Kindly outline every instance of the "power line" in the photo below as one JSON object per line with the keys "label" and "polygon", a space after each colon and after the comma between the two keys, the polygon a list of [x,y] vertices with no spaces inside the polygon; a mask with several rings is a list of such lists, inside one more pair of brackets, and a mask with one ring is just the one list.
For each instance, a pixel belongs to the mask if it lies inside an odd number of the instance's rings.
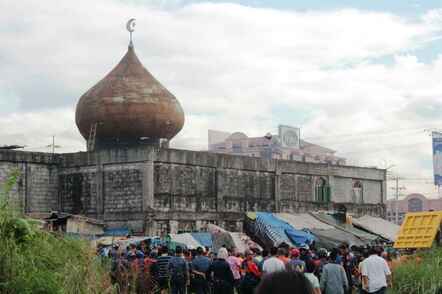
{"label": "power line", "polygon": [[398,128],[383,130],[377,130],[361,132],[344,133],[325,136],[307,137],[304,139],[309,140],[314,140],[318,139],[320,140],[324,138],[332,138],[345,137],[360,136],[365,135],[363,136],[372,135],[377,135],[381,134],[394,133],[406,131],[416,130],[420,130],[424,131],[426,129],[430,129],[440,127],[442,126],[442,123],[441,123],[437,125],[429,125],[404,128]]}

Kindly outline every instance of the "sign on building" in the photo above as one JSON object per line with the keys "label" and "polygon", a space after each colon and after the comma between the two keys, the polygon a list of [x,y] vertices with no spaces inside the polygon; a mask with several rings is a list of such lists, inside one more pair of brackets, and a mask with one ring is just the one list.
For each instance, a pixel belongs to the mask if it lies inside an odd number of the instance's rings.
{"label": "sign on building", "polygon": [[433,163],[434,177],[434,181],[435,185],[440,186],[442,186],[442,133],[440,132],[434,132],[432,133],[433,147]]}
{"label": "sign on building", "polygon": [[279,136],[280,142],[282,147],[299,149],[300,147],[300,129],[298,128],[288,126],[280,125],[279,128]]}

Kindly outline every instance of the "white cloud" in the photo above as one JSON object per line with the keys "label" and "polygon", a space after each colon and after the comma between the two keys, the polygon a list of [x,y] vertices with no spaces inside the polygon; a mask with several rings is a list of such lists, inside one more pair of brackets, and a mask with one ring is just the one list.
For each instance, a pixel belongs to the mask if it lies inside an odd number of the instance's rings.
{"label": "white cloud", "polygon": [[[232,4],[203,4],[180,5],[181,1],[153,1],[150,5],[134,4],[112,1],[57,1],[57,5],[34,0],[24,1],[5,0],[0,3],[0,140],[0,144],[17,143],[40,148],[50,143],[51,136],[55,135],[66,152],[84,148],[84,143],[76,129],[73,111],[78,98],[109,71],[125,52],[129,36],[123,26],[129,17],[138,18],[134,40],[137,54],[147,68],[179,98],[186,112],[186,126],[174,141],[174,147],[198,149],[206,148],[207,129],[212,128],[230,131],[241,130],[252,135],[262,135],[280,123],[289,124],[298,121],[296,116],[303,115],[302,135],[334,148],[350,158],[350,162],[367,165],[380,165],[384,162],[396,164],[398,172],[414,177],[431,177],[431,170],[421,162],[431,159],[430,141],[423,128],[439,126],[442,121],[437,114],[442,102],[442,56],[427,64],[420,62],[413,54],[414,49],[430,46],[442,33],[442,13],[438,10],[429,11],[415,21],[391,14],[350,9],[300,12],[248,7]],[[378,61],[388,55],[394,58],[388,65]]]}

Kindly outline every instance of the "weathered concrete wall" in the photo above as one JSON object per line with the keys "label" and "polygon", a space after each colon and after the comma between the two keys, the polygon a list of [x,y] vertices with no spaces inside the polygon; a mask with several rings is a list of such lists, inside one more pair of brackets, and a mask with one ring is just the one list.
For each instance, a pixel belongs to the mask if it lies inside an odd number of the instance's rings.
{"label": "weathered concrete wall", "polygon": [[81,214],[96,218],[97,216],[97,191],[96,187],[97,183],[97,178],[96,169],[91,167],[86,167],[80,168],[75,168],[61,169],[59,173],[59,189],[58,194],[60,206],[60,210],[66,212],[74,214]]}
{"label": "weathered concrete wall", "polygon": [[19,174],[16,184],[10,194],[11,199],[16,203],[21,206],[24,212],[31,213],[44,213],[58,209],[58,199],[57,195],[58,187],[58,182],[57,178],[58,174],[57,159],[52,157],[50,154],[40,153],[5,151],[0,151],[0,183],[4,182],[4,180],[16,170]]}
{"label": "weathered concrete wall", "polygon": [[382,185],[379,185],[379,182],[368,180],[364,180],[362,181],[363,191],[363,202],[369,204],[374,204],[381,203],[383,200],[382,196],[382,189],[383,191]]}
{"label": "weathered concrete wall", "polygon": [[[345,205],[348,211],[359,215],[363,214],[384,215],[384,210],[381,199],[385,190],[385,170],[278,160],[265,160],[257,158],[168,149],[144,148],[102,150],[95,153],[83,152],[59,155],[40,162],[32,162],[32,153],[14,152],[24,160],[13,161],[0,155],[0,177],[3,169],[19,164],[20,168],[30,172],[22,181],[24,186],[33,189],[34,195],[25,197],[30,205],[30,210],[43,210],[54,205],[67,212],[78,213],[104,220],[111,227],[128,226],[136,231],[144,231],[150,234],[157,234],[168,231],[173,232],[200,229],[209,223],[215,223],[231,230],[241,230],[245,211],[271,211],[300,212],[334,209],[336,203]],[[331,188],[331,203],[315,203],[315,186],[321,177]],[[355,180],[362,181],[364,188],[364,204],[352,204],[352,184]],[[31,164],[31,168],[22,166]],[[26,192],[17,192],[20,196]],[[29,154],[26,159],[23,154]]]}
{"label": "weathered concrete wall", "polygon": [[352,202],[352,192],[353,194],[352,187],[353,182],[352,178],[334,177],[334,184],[332,194],[332,200],[333,202],[344,203],[348,203]]}

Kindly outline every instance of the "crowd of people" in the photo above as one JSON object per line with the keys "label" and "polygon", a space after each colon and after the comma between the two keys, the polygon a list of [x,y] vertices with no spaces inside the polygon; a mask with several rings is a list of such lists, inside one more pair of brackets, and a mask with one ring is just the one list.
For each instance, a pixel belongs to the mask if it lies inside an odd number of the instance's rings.
{"label": "crowd of people", "polygon": [[140,245],[132,244],[126,248],[120,248],[116,244],[109,250],[100,249],[100,255],[109,259],[112,265],[111,276],[120,293],[165,293],[180,294],[188,293],[205,294],[255,294],[277,293],[334,294],[369,293],[384,294],[387,288],[392,286],[391,269],[394,258],[393,252],[386,252],[381,246],[369,247],[350,247],[346,244],[342,244],[337,248],[329,251],[323,248],[317,250],[306,246],[295,248],[283,245],[265,250],[251,250],[244,253],[237,253],[234,248],[221,247],[216,253],[201,247],[194,250],[188,250],[178,246],[173,251],[165,246],[151,248],[142,242]]}

